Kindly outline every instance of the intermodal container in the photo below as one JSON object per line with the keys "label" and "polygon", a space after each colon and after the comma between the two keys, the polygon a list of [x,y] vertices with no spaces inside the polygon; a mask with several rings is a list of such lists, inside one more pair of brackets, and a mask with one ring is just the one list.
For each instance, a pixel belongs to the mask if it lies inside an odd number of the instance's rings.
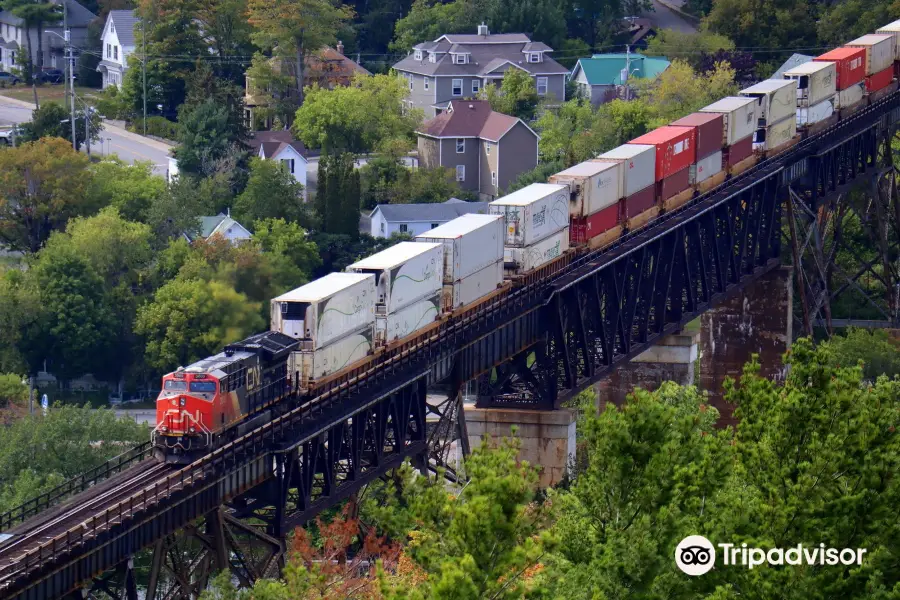
{"label": "intermodal container", "polygon": [[836,81],[836,66],[834,62],[823,62],[811,61],[792,68],[784,73],[784,78],[797,80],[797,107],[802,108],[808,108],[834,96],[837,92]]}
{"label": "intermodal container", "polygon": [[798,127],[812,125],[831,117],[835,111],[836,95],[809,108],[798,108],[797,113],[796,120]]}
{"label": "intermodal container", "polygon": [[895,53],[894,60],[896,61],[900,60],[900,20],[891,23],[880,28],[875,32],[878,34],[886,34],[894,36],[894,41]]}
{"label": "intermodal container", "polygon": [[657,193],[660,201],[664,201],[690,188],[690,166],[679,171],[662,180],[657,183]]}
{"label": "intermodal container", "polygon": [[402,242],[348,266],[346,271],[352,273],[370,273],[375,276],[376,290],[376,314],[390,314],[424,297],[439,294],[443,281],[443,245],[438,243]]}
{"label": "intermodal container", "polygon": [[835,105],[837,109],[844,109],[852,107],[862,101],[866,92],[865,81],[860,82],[840,91],[837,96],[836,105]]}
{"label": "intermodal container", "polygon": [[869,34],[856,39],[845,45],[848,47],[856,47],[865,48],[866,52],[866,75],[874,75],[888,68],[893,66],[895,54],[895,39],[893,34]]}
{"label": "intermodal container", "polygon": [[796,135],[797,122],[795,118],[788,118],[764,128],[759,129],[754,138],[754,150],[759,151],[772,150],[778,148],[787,143]]}
{"label": "intermodal container", "polygon": [[603,162],[617,162],[622,164],[621,176],[622,180],[622,193],[627,197],[635,194],[653,185],[655,180],[656,146],[652,145],[625,144],[601,155],[596,160]]}
{"label": "intermodal container", "polygon": [[390,343],[396,340],[404,338],[434,322],[441,315],[441,289],[437,293],[425,298],[418,300],[407,306],[390,314],[380,316],[376,316],[375,328],[376,342],[380,344]]}
{"label": "intermodal container", "polygon": [[740,96],[757,98],[757,109],[756,114],[758,127],[763,127],[794,115],[796,104],[796,98],[797,82],[793,80],[777,79],[769,79],[740,91]]}
{"label": "intermodal container", "polygon": [[876,92],[888,86],[893,81],[894,75],[894,70],[892,65],[878,73],[866,77],[865,82],[866,92],[871,93]]}
{"label": "intermodal container", "polygon": [[592,238],[597,236],[615,227],[621,222],[621,218],[623,203],[619,203],[601,210],[585,218],[577,219],[572,219],[570,227],[570,238],[572,244],[583,244],[588,242]]}
{"label": "intermodal container", "polygon": [[688,127],[662,126],[631,141],[630,144],[649,145],[656,145],[655,173],[656,181],[661,181],[688,167],[696,161],[696,129]]}
{"label": "intermodal container", "polygon": [[569,187],[569,215],[573,218],[583,218],[616,203],[623,197],[621,171],[623,163],[615,162],[601,162],[589,160],[553,175],[549,179],[549,183],[565,185]]}
{"label": "intermodal container", "polygon": [[507,247],[505,250],[504,265],[507,270],[516,273],[525,273],[542,266],[557,258],[569,248],[569,226],[562,230],[526,248]]}
{"label": "intermodal container", "polygon": [[505,224],[505,237],[504,246],[524,248],[553,234],[568,226],[569,220],[569,191],[566,185],[547,183],[534,183],[488,204],[488,214],[503,216]]}
{"label": "intermodal container", "polygon": [[502,260],[505,236],[504,219],[500,215],[468,214],[452,220],[436,228],[417,236],[416,241],[432,243],[441,243],[444,247],[444,257],[443,278],[444,284],[453,283]]}
{"label": "intermodal container", "polygon": [[625,198],[625,214],[626,218],[631,218],[653,207],[656,203],[656,186],[652,185],[630,196]]}
{"label": "intermodal container", "polygon": [[756,102],[754,98],[738,97],[726,97],[704,108],[699,112],[723,114],[724,123],[724,132],[723,145],[729,146],[747,137],[751,136],[757,127]]}
{"label": "intermodal container", "polygon": [[371,274],[351,273],[332,273],[271,300],[271,329],[303,341],[300,348],[314,350],[324,347],[351,332],[374,323],[376,294],[375,289],[375,276]]}
{"label": "intermodal container", "polygon": [[452,283],[443,285],[442,305],[445,310],[452,310],[471,303],[492,292],[502,283],[504,266],[502,256],[501,259],[480,270]]}
{"label": "intermodal container", "polygon": [[724,116],[719,113],[707,113],[698,112],[689,115],[671,123],[671,125],[681,127],[696,127],[696,153],[698,158],[706,157],[722,149],[724,138]]}
{"label": "intermodal container", "polygon": [[374,324],[364,328],[351,332],[327,345],[314,350],[299,351],[291,353],[288,363],[289,374],[299,376],[300,390],[308,389],[310,382],[327,376],[337,372],[366,357],[374,348]]}
{"label": "intermodal container", "polygon": [[724,154],[724,162],[726,167],[730,168],[752,155],[753,151],[753,136],[743,139],[725,149]]}
{"label": "intermodal container", "polygon": [[723,151],[720,150],[700,160],[689,168],[689,184],[695,185],[703,182],[723,170]]}
{"label": "intermodal container", "polygon": [[840,47],[832,50],[812,60],[822,62],[834,62],[836,70],[836,87],[838,91],[844,90],[854,85],[862,82],[866,74],[865,62],[866,58],[866,48],[846,47]]}

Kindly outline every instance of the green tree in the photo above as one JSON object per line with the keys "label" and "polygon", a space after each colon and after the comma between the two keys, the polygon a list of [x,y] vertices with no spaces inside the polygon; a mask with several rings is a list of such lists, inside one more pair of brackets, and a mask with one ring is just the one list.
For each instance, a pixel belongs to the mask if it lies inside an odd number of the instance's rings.
{"label": "green tree", "polygon": [[500,87],[486,85],[481,96],[489,101],[493,110],[529,121],[533,120],[540,99],[538,95],[533,77],[527,72],[518,68],[508,68],[504,74]]}
{"label": "green tree", "polygon": [[171,239],[182,235],[182,233],[194,234],[200,231],[200,217],[205,215],[216,214],[208,196],[200,192],[200,184],[191,176],[180,176],[173,184],[168,187],[165,193],[154,199],[148,210],[147,222],[153,229],[158,239],[162,241],[164,246]]}
{"label": "green tree", "polygon": [[444,34],[472,32],[478,22],[468,4],[465,0],[457,0],[446,3],[429,0],[414,0],[409,13],[395,22],[394,29],[394,39],[390,45],[391,51],[401,53],[409,52],[414,45],[427,41],[431,41]]}
{"label": "green tree", "polygon": [[689,32],[683,32],[670,29],[661,29],[648,43],[645,54],[649,56],[661,56],[671,59],[677,58],[689,63],[696,69],[703,54],[712,54],[721,50],[731,51],[735,49],[735,43],[725,36],[707,31]]}
{"label": "green tree", "polygon": [[836,365],[852,366],[861,361],[863,365],[863,373],[866,378],[874,381],[879,375],[886,375],[891,378],[900,374],[900,338],[891,337],[886,330],[868,330],[857,328],[851,328],[844,335],[834,336],[828,343],[833,353]]}
{"label": "green tree", "polygon": [[[227,115],[227,126],[234,141],[245,141],[248,136],[245,120],[244,107],[244,98],[245,92],[243,79],[240,85],[229,79],[219,76],[210,61],[197,58],[193,72],[186,78],[186,96],[184,102],[178,109],[180,122],[191,119],[194,112],[207,103],[213,104]],[[222,64],[233,64],[222,60]],[[244,0],[234,0],[240,3]]]}
{"label": "green tree", "polygon": [[312,279],[312,274],[322,263],[317,246],[310,238],[307,232],[297,222],[288,222],[282,219],[265,219],[254,222],[254,240],[265,253],[272,256],[280,256],[303,272],[307,280]]}
{"label": "green tree", "polygon": [[39,292],[30,277],[18,269],[11,269],[4,272],[0,271],[0,371],[6,372],[11,371],[32,373],[23,343],[28,333],[41,318],[42,308]]}
{"label": "green tree", "polygon": [[47,138],[0,151],[0,240],[12,249],[33,253],[38,251],[52,231],[62,228],[70,217],[92,213],[95,207],[86,192],[90,179],[87,158],[73,150],[70,144],[59,138]]}
{"label": "green tree", "polygon": [[[703,22],[708,31],[723,35],[734,42],[738,48],[771,49],[784,49],[817,47],[816,23],[820,5],[802,0],[715,0],[709,13]],[[791,53],[787,50],[785,56]]]}
{"label": "green tree", "polygon": [[519,175],[510,185],[505,191],[506,195],[534,183],[546,183],[550,176],[565,169],[565,165],[562,161],[556,160],[549,162],[544,162],[539,164],[533,169]]}
{"label": "green tree", "polygon": [[583,99],[575,99],[564,102],[557,110],[545,110],[536,123],[536,127],[540,133],[539,148],[541,159],[545,161],[561,161],[567,165],[577,163],[597,154],[593,151],[591,130],[595,116],[591,103]]}
{"label": "green tree", "polygon": [[[126,163],[117,158],[107,158],[90,166],[91,176],[87,194],[95,206],[111,206],[117,209],[122,217],[128,220],[146,222],[152,205],[166,193],[166,182],[164,178],[153,173],[153,165],[149,162]],[[115,89],[114,85],[107,89]]]}
{"label": "green tree", "polygon": [[248,0],[248,20],[254,29],[252,36],[254,43],[261,48],[274,51],[283,60],[290,62],[295,83],[296,100],[298,105],[302,106],[304,102],[305,72],[305,62],[310,54],[335,41],[336,31],[353,16],[352,10],[347,6],[334,3],[329,0]]}
{"label": "green tree", "polygon": [[[235,101],[243,103],[244,65],[242,59],[253,54],[254,49],[251,39],[252,28],[247,19],[247,0],[196,0],[196,16],[205,39],[220,60],[212,65],[217,79],[216,86],[221,87],[227,82],[238,87],[239,95],[230,97]],[[190,83],[188,89],[188,97],[192,96]],[[195,68],[200,70],[200,63]]]}
{"label": "green tree", "polygon": [[837,46],[851,39],[873,32],[884,25],[900,18],[900,4],[892,0],[848,0],[843,2],[827,5],[823,17],[817,22],[817,28],[819,39],[822,44]]}
{"label": "green tree", "polygon": [[[3,0],[2,5],[3,9],[9,11],[15,16],[21,18],[25,29],[26,63],[30,68],[25,70],[26,83],[31,84],[36,73],[43,72],[43,33],[45,25],[51,25],[61,22],[63,15],[63,10],[61,5],[51,2],[45,2],[38,0]],[[37,53],[33,53],[31,30],[37,31]],[[32,56],[37,56],[37,64],[31,64]]]}
{"label": "green tree", "polygon": [[401,241],[409,241],[413,238],[407,234],[395,234],[388,238],[375,238],[366,234],[359,234],[355,236],[320,232],[311,236],[311,240],[315,243],[322,261],[321,265],[312,275],[317,278],[335,271],[342,271],[349,265],[365,257],[381,251]]}
{"label": "green tree", "polygon": [[235,202],[235,212],[237,220],[248,223],[262,219],[285,219],[289,221],[297,221],[304,217],[303,202],[303,187],[287,169],[284,162],[253,157],[250,163],[250,174],[247,186]]}
{"label": "green tree", "polygon": [[178,161],[179,171],[190,174],[211,174],[215,169],[216,164],[230,153],[241,150],[242,141],[240,138],[241,130],[233,127],[230,118],[228,108],[217,103],[216,99],[210,98],[184,114],[180,122],[181,144],[172,151]]}
{"label": "green tree", "polygon": [[322,230],[327,233],[342,234],[354,237],[359,234],[360,203],[360,187],[359,174],[355,167],[355,162],[350,152],[337,155],[322,155],[319,164],[319,187],[316,194],[315,203],[316,210],[321,220]]}
{"label": "green tree", "polygon": [[[32,112],[32,121],[21,124],[21,141],[36,141],[45,137],[56,137],[67,139],[71,145],[72,129],[69,110],[60,104],[53,102],[46,102]],[[93,112],[90,117],[90,138],[93,143],[99,141],[101,132],[103,128],[99,113]],[[84,113],[76,114],[76,125],[75,130],[76,144],[79,150],[85,142]]]}
{"label": "green tree", "polygon": [[265,323],[260,314],[260,304],[249,302],[246,296],[237,292],[224,283],[197,279],[175,279],[157,290],[152,301],[138,310],[135,329],[146,341],[145,360],[150,367],[159,371],[165,371],[189,364],[199,359],[216,353],[227,343],[239,340],[264,328]]}
{"label": "green tree", "polygon": [[28,399],[29,388],[23,381],[23,377],[14,373],[0,373],[0,408],[7,408],[11,406],[24,406]]}
{"label": "green tree", "polygon": [[640,98],[653,108],[656,117],[650,122],[651,128],[664,125],[699,109],[721,98],[736,94],[738,90],[735,80],[735,71],[728,63],[718,63],[711,72],[699,74],[685,62],[677,59],[666,70],[653,80],[641,79],[634,84]]}
{"label": "green tree", "polygon": [[373,77],[357,75],[349,86],[338,86],[331,90],[314,86],[309,89],[304,104],[297,110],[293,128],[295,136],[311,148],[320,148],[328,152],[350,152],[355,153],[370,152],[396,140],[404,140],[407,150],[413,146],[415,128],[421,121],[421,114],[418,110],[403,111],[403,102],[409,92],[402,79],[391,75],[377,75]]}

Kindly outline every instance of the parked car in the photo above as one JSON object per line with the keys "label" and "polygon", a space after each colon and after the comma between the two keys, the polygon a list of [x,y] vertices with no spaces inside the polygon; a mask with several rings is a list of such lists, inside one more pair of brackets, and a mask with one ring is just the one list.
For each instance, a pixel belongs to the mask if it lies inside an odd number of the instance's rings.
{"label": "parked car", "polygon": [[66,74],[61,69],[46,69],[37,76],[38,82],[56,84],[61,83],[65,80]]}
{"label": "parked car", "polygon": [[14,85],[20,83],[20,79],[16,76],[11,73],[7,72],[0,71],[0,83],[4,83],[10,85]]}

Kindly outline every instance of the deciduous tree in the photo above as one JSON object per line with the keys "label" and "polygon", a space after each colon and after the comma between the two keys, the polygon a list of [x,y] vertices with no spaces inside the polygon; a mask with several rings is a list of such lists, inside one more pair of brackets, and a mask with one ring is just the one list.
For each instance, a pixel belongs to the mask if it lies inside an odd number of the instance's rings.
{"label": "deciduous tree", "polygon": [[490,102],[492,109],[501,113],[520,118],[527,122],[533,119],[540,99],[537,92],[534,78],[527,72],[518,68],[510,67],[504,74],[500,88],[493,85],[486,85],[482,93],[482,97]]}
{"label": "deciduous tree", "polygon": [[[56,137],[67,139],[71,145],[72,136],[71,115],[68,109],[56,102],[46,102],[38,108],[32,112],[32,121],[21,124],[21,141],[36,141],[45,137]],[[89,133],[92,142],[98,142],[103,128],[99,114],[95,113],[90,115]],[[78,149],[85,143],[84,113],[76,114],[75,138]]]}
{"label": "deciduous tree", "polygon": [[152,164],[148,162],[139,162],[128,164],[116,158],[107,158],[90,166],[91,175],[87,195],[95,206],[113,206],[125,220],[147,222],[151,206],[166,193],[166,182],[164,178],[154,174]]}
{"label": "deciduous tree", "polygon": [[359,174],[355,167],[355,162],[350,152],[337,155],[322,155],[319,164],[319,187],[316,194],[315,204],[317,212],[321,220],[322,230],[327,233],[348,235],[354,237],[359,234],[360,203],[360,189]]}
{"label": "deciduous tree", "polygon": [[286,168],[286,163],[274,160],[266,160],[255,157],[250,160],[250,173],[247,185],[241,195],[236,199],[234,207],[236,217],[239,221],[247,223],[262,219],[284,219],[290,221],[298,221],[304,217],[303,187]]}
{"label": "deciduous tree", "polygon": [[240,150],[242,146],[241,129],[234,129],[227,107],[219,104],[212,97],[181,116],[181,144],[172,151],[178,160],[179,172],[207,175],[214,173],[217,162],[223,159],[230,153]]}

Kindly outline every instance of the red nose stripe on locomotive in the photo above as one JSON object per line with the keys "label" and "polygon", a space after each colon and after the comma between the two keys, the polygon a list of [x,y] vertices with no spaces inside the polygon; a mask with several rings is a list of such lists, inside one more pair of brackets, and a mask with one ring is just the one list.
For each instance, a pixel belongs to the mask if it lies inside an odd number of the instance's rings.
{"label": "red nose stripe on locomotive", "polygon": [[[168,433],[189,433],[189,428],[198,423],[209,429],[211,428],[213,402],[185,395],[158,400],[157,405],[157,423],[168,428]],[[179,402],[183,397],[186,403],[182,406]]]}

